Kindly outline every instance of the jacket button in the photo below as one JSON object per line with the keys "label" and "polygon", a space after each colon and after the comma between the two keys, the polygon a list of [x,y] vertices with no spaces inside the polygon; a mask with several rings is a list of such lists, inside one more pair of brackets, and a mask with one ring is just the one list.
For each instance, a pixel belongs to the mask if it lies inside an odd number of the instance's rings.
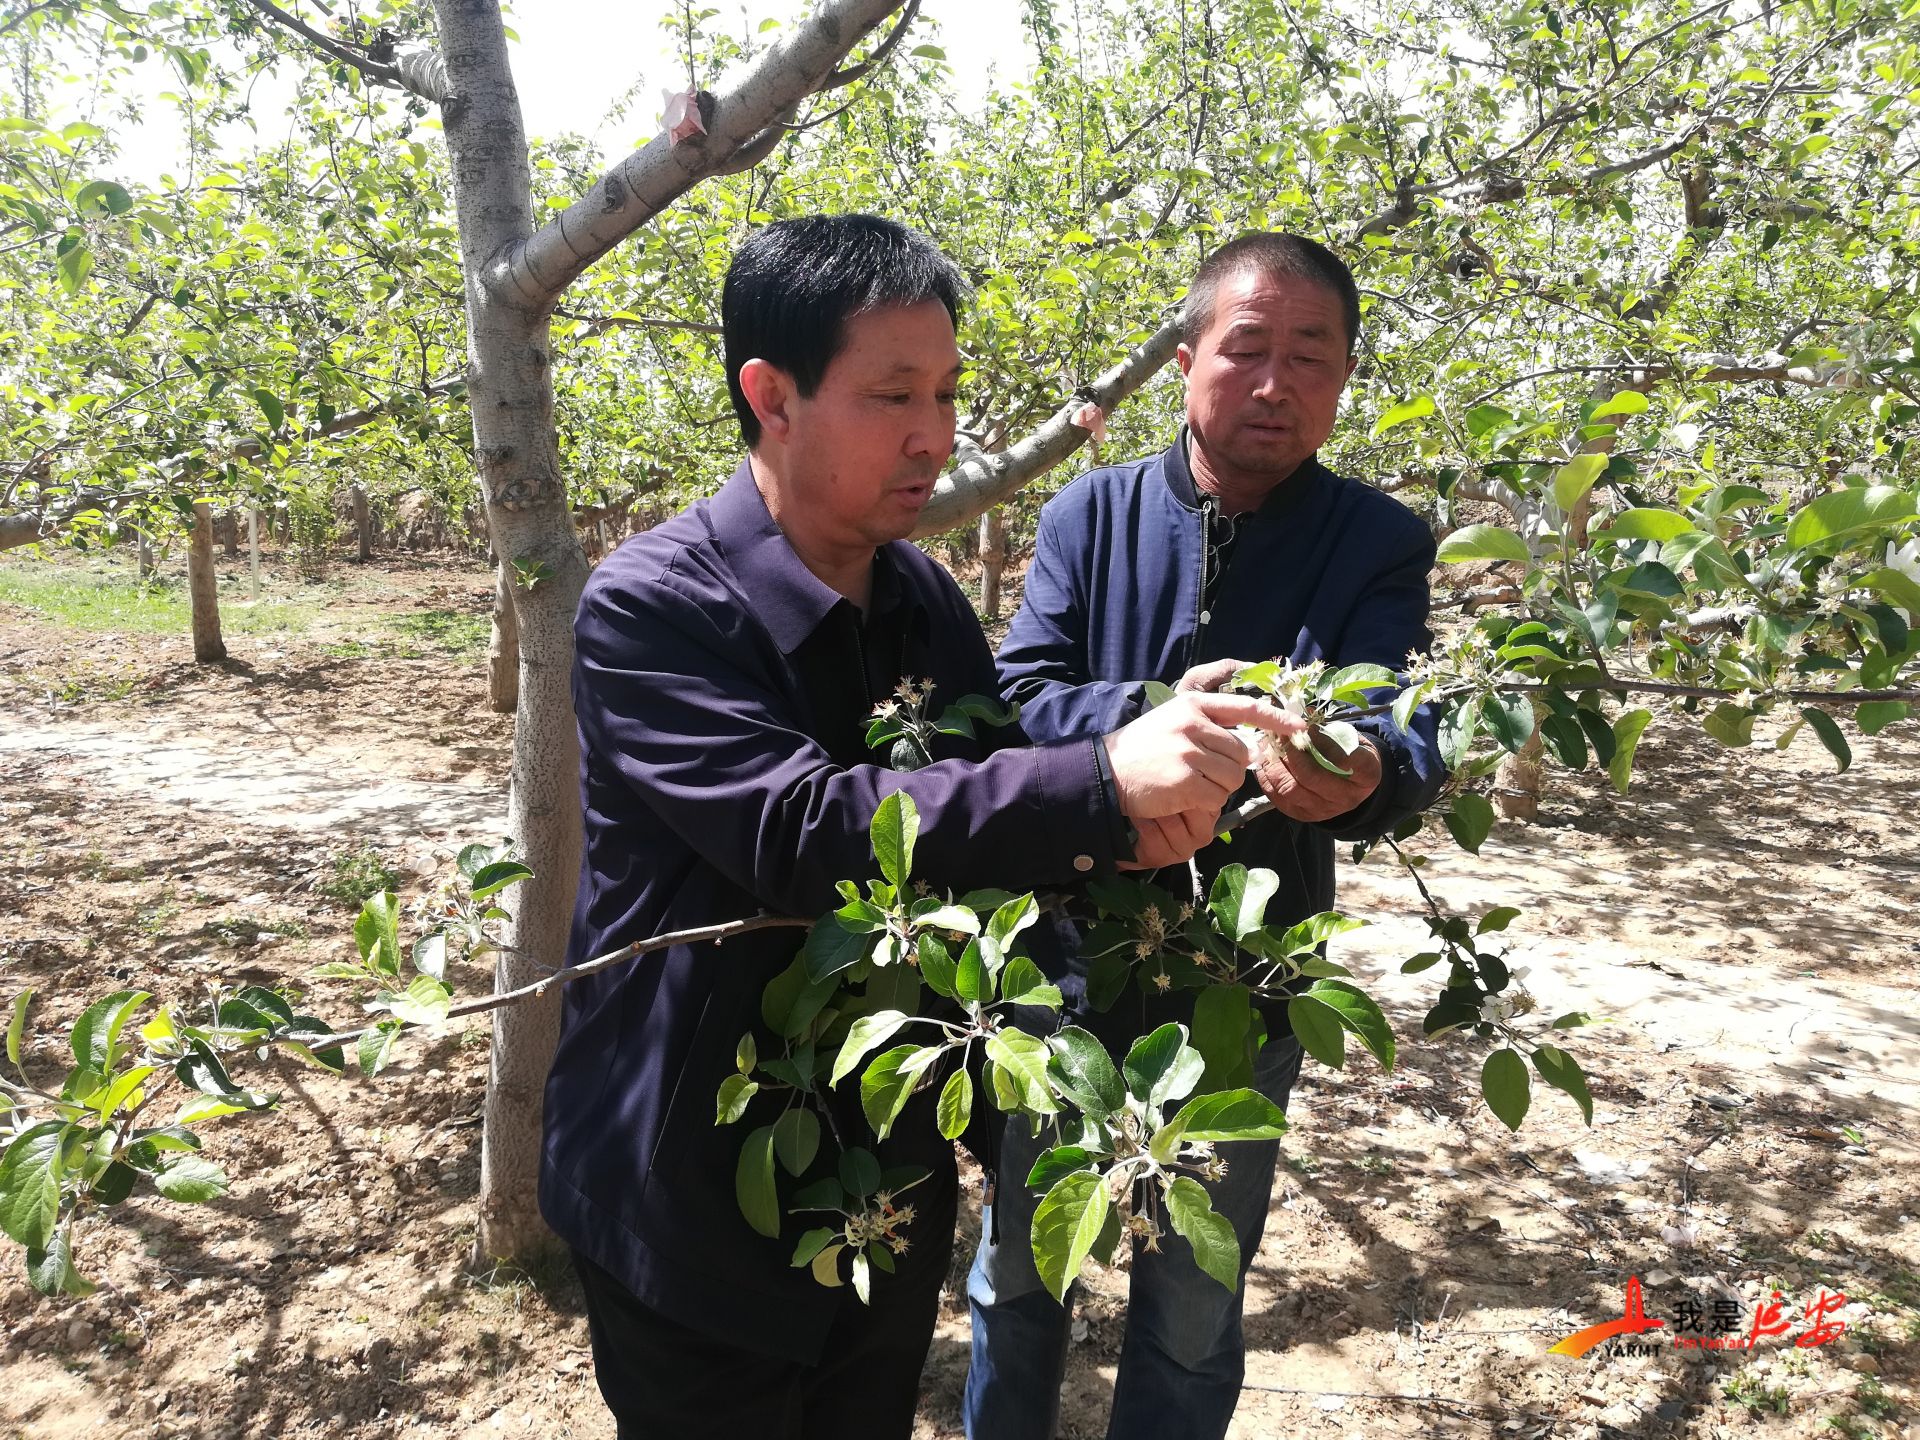
{"label": "jacket button", "polygon": [[1082,873],[1090,872],[1094,867],[1094,860],[1090,855],[1082,854],[1075,857],[1072,863],[1075,870]]}

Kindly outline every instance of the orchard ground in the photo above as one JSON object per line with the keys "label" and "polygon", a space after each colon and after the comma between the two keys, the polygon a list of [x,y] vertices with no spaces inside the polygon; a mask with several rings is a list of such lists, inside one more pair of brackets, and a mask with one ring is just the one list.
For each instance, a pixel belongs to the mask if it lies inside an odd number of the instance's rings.
{"label": "orchard ground", "polygon": [[[1627,797],[1593,775],[1555,775],[1538,825],[1500,824],[1477,860],[1434,833],[1415,843],[1436,896],[1461,913],[1516,904],[1511,955],[1549,1015],[1576,1008],[1613,1019],[1566,1041],[1594,1079],[1595,1127],[1549,1090],[1514,1137],[1477,1102],[1477,1047],[1417,1041],[1418,1018],[1439,977],[1396,974],[1426,936],[1414,887],[1380,856],[1341,874],[1344,907],[1373,922],[1337,952],[1386,1000],[1404,1046],[1398,1070],[1307,1068],[1248,1299],[1248,1377],[1234,1436],[1920,1436],[1920,841],[1920,727],[1910,721],[1855,744],[1856,765],[1841,776],[1814,742],[1730,754],[1676,720],[1656,723]],[[497,836],[511,721],[486,712],[481,667],[490,576],[472,561],[439,557],[335,565],[326,581],[280,579],[250,611],[238,562],[224,560],[230,663],[191,664],[181,600],[133,596],[122,552],[93,558],[10,556],[0,571],[0,999],[34,985],[43,1021],[70,1021],[89,999],[125,985],[186,996],[212,978],[306,984],[314,966],[348,952],[357,893],[391,875],[409,899],[429,891],[460,843]],[[82,1267],[107,1284],[85,1302],[41,1300],[10,1247],[0,1288],[0,1436],[612,1436],[592,1384],[585,1325],[569,1275],[469,1274],[487,1032],[478,1026],[402,1045],[400,1063],[372,1084],[282,1065],[278,1117],[229,1123],[209,1144],[235,1177],[230,1195],[202,1208],[142,1197],[82,1234]],[[1124,1322],[1124,1275],[1091,1282],[1069,1363],[1062,1434],[1101,1436]],[[1846,1294],[1843,1335],[1811,1348],[1783,1336],[1720,1354],[1671,1345],[1685,1306],[1737,1316],[1741,1335],[1776,1289],[1797,1335],[1821,1292]],[[968,1331],[962,1283],[970,1233],[963,1233],[926,1377],[918,1437],[955,1437]],[[1561,1337],[1622,1313],[1624,1285],[1638,1276],[1651,1314],[1670,1318],[1642,1354],[1549,1355]],[[349,1020],[345,991],[319,982],[311,1009]]]}

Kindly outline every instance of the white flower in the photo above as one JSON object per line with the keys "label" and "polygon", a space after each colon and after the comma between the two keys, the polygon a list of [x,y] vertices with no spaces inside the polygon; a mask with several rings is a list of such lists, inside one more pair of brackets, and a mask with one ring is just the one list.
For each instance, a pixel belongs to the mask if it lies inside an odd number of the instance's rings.
{"label": "white flower", "polygon": [[706,134],[699,108],[697,88],[691,86],[684,91],[678,92],[663,89],[663,103],[662,128],[672,144],[677,144],[695,133]]}
{"label": "white flower", "polygon": [[[1890,540],[1887,545],[1885,561],[1887,567],[1898,572],[1920,586],[1920,536],[1916,536],[1897,548]],[[1897,607],[1910,625],[1920,620],[1920,616],[1902,606]]]}

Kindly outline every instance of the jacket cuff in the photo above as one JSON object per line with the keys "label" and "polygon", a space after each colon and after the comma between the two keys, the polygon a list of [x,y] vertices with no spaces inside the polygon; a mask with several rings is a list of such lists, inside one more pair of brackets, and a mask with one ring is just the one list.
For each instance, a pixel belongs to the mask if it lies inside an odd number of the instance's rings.
{"label": "jacket cuff", "polygon": [[1102,800],[1108,820],[1108,832],[1114,858],[1129,860],[1136,859],[1140,835],[1137,829],[1124,815],[1117,792],[1117,786],[1102,736],[1093,738],[1091,746],[1101,788]]}
{"label": "jacket cuff", "polygon": [[1118,804],[1109,797],[1110,778],[1103,778],[1103,742],[1098,736],[1031,750],[1051,853],[1063,857],[1061,879],[1078,878],[1111,870],[1117,857],[1114,824],[1119,818]]}

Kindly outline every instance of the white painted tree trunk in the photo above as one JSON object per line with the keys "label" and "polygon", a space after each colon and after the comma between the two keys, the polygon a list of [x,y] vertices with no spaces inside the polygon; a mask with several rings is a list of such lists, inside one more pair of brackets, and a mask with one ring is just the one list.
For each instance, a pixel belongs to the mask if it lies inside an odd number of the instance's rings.
{"label": "white painted tree trunk", "polygon": [[214,538],[211,508],[206,502],[195,502],[188,560],[192,639],[195,661],[203,663],[221,662],[227,658],[227,651],[222,638],[213,555]]}
{"label": "white painted tree trunk", "polygon": [[247,513],[249,568],[249,601],[257,602],[260,598],[261,580],[259,509],[257,505],[249,505]]}

